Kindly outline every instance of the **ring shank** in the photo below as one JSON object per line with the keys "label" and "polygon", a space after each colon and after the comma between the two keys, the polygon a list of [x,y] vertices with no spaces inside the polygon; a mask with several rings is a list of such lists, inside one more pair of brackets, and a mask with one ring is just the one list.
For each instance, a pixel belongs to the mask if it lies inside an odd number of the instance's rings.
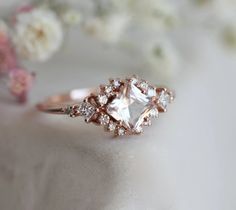
{"label": "ring shank", "polygon": [[36,105],[37,109],[40,111],[53,114],[67,114],[67,106],[75,103],[79,103],[81,102],[88,96],[92,93],[96,93],[97,91],[97,89],[93,88],[87,88],[85,89],[76,89],[64,94],[61,94],[53,96],[50,97],[43,102]]}

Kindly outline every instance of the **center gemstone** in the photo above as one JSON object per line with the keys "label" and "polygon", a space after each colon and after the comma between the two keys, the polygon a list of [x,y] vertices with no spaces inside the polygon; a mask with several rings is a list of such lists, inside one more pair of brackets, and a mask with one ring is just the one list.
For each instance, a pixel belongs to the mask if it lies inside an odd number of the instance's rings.
{"label": "center gemstone", "polygon": [[127,127],[135,130],[139,128],[143,122],[144,118],[148,116],[149,113],[153,106],[152,107],[152,102],[151,98],[144,94],[138,87],[133,84],[133,82],[129,82],[125,83],[117,97],[107,106],[107,113],[117,120],[122,122]]}

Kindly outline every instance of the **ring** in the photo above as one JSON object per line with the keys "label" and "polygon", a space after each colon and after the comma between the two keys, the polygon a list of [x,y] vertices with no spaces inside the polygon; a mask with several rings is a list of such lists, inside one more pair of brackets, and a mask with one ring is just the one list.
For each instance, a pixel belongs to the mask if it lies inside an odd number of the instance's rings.
{"label": "ring", "polygon": [[124,79],[110,79],[108,85],[102,85],[98,88],[73,90],[67,94],[63,94],[50,97],[44,102],[37,105],[38,110],[48,113],[59,114],[64,114],[73,117],[83,116],[85,118],[85,122],[89,123],[93,123],[104,127],[106,131],[113,132],[115,136],[131,135],[143,133],[143,126],[150,126],[152,118],[157,118],[159,114],[167,111],[167,107],[174,99],[174,95],[172,91],[167,88],[150,85],[148,82],[135,76]]}

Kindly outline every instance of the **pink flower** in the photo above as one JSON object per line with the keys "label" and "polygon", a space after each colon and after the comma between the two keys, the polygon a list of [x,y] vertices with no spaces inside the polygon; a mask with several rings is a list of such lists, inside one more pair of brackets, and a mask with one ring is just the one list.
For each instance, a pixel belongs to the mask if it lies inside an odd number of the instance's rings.
{"label": "pink flower", "polygon": [[8,42],[8,38],[6,34],[4,32],[0,31],[0,45],[5,44]]}
{"label": "pink flower", "polygon": [[26,102],[27,100],[28,93],[32,86],[34,79],[35,75],[26,71],[27,70],[21,69],[15,69],[11,72],[10,73],[10,77],[9,88],[12,94],[17,97],[18,101],[22,103]]}
{"label": "pink flower", "polygon": [[8,27],[4,21],[0,19],[0,45],[7,43],[9,40],[9,38]]}
{"label": "pink flower", "polygon": [[17,66],[17,60],[14,48],[13,48],[9,39],[9,38],[2,33],[0,35],[0,74],[9,72],[9,71]]}
{"label": "pink flower", "polygon": [[19,14],[28,13],[30,13],[33,9],[34,11],[34,6],[29,4],[28,4],[21,6],[17,8],[16,9],[10,19],[11,24],[12,24],[14,27],[17,21],[17,17]]}
{"label": "pink flower", "polygon": [[30,12],[34,9],[33,5],[27,4],[28,5],[24,5],[16,9],[16,13],[25,13]]}

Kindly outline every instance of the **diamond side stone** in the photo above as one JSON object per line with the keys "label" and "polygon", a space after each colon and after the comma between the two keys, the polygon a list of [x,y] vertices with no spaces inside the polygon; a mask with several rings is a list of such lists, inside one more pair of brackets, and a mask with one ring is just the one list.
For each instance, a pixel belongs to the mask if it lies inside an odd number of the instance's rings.
{"label": "diamond side stone", "polygon": [[84,102],[79,106],[79,110],[78,108],[80,114],[85,117],[85,119],[89,120],[95,113],[96,112],[96,108],[91,105],[90,103]]}
{"label": "diamond side stone", "polygon": [[108,99],[106,95],[98,95],[98,100],[99,104],[103,106],[104,105],[107,103]]}
{"label": "diamond side stone", "polygon": [[163,91],[159,94],[158,102],[165,110],[167,107],[168,103],[170,103],[170,96],[167,92]]}
{"label": "diamond side stone", "polygon": [[158,116],[158,109],[156,108],[152,108],[154,109],[151,109],[149,113],[150,117],[152,117],[157,118]]}
{"label": "diamond side stone", "polygon": [[115,123],[111,121],[108,125],[107,128],[109,131],[114,131],[116,128],[116,123]]}
{"label": "diamond side stone", "polygon": [[107,125],[109,123],[110,119],[110,117],[109,116],[105,114],[101,114],[99,118],[99,121],[101,125]]}
{"label": "diamond side stone", "polygon": [[147,93],[149,97],[153,97],[157,96],[156,89],[152,87],[150,87],[149,86],[148,91]]}
{"label": "diamond side stone", "polygon": [[113,87],[116,88],[120,87],[121,83],[119,79],[114,79],[112,82]]}
{"label": "diamond side stone", "polygon": [[117,134],[120,136],[126,135],[124,134],[126,133],[124,128],[123,127],[120,127],[119,129],[118,127]]}

